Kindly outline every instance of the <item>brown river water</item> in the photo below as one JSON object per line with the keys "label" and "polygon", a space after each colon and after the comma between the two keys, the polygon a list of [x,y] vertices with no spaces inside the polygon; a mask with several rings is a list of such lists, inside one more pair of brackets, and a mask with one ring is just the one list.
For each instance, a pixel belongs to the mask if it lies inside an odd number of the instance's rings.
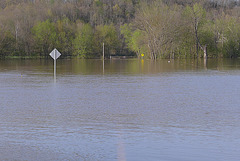
{"label": "brown river water", "polygon": [[35,161],[64,160],[97,161],[238,161],[240,157],[240,60],[209,60],[205,62],[201,60],[170,60],[160,60],[156,61],[131,59],[127,60],[105,60],[104,66],[102,60],[57,59],[57,77],[55,82],[53,78],[53,62],[49,57],[49,60],[0,60],[0,160]]}

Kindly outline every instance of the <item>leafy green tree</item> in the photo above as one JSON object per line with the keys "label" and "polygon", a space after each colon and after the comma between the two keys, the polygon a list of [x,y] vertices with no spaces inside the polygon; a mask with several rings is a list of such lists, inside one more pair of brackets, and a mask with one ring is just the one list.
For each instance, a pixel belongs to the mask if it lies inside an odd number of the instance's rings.
{"label": "leafy green tree", "polygon": [[76,37],[74,40],[73,44],[74,48],[74,55],[76,55],[81,58],[89,58],[93,52],[93,31],[92,27],[88,24],[83,24],[78,30]]}
{"label": "leafy green tree", "polygon": [[129,49],[137,54],[138,58],[139,57],[141,53],[148,53],[149,51],[146,45],[145,46],[144,38],[145,40],[144,34],[141,30],[137,29],[134,32],[131,26],[126,24],[122,26],[121,27],[121,34],[123,34],[125,39],[125,43],[127,44],[128,49]]}
{"label": "leafy green tree", "polygon": [[216,21],[216,26],[217,30],[216,35],[217,41],[217,46],[219,50],[224,57],[231,57],[229,58],[239,57],[240,55],[240,23],[239,18],[230,16],[225,14],[222,14]]}
{"label": "leafy green tree", "polygon": [[120,27],[121,31],[121,33],[124,37],[126,45],[127,43],[128,48],[131,48],[130,45],[131,40],[132,36],[132,31],[131,24],[125,24]]}
{"label": "leafy green tree", "polygon": [[15,37],[8,31],[4,31],[4,30],[0,28],[0,57],[4,57],[12,54],[15,48]]}
{"label": "leafy green tree", "polygon": [[46,57],[50,52],[52,50],[56,47],[57,41],[57,35],[55,25],[55,23],[51,22],[49,21],[51,20],[45,20],[47,21],[40,22],[33,27],[32,30],[36,46],[37,50],[38,48],[37,52],[41,55],[39,56],[44,56]]}
{"label": "leafy green tree", "polygon": [[210,57],[214,58],[218,57],[218,53],[216,45],[215,29],[215,25],[214,21],[208,19],[200,29],[199,32],[199,37],[201,38],[200,40],[200,44],[204,44],[207,45],[207,56]]}
{"label": "leafy green tree", "polygon": [[62,54],[66,55],[70,55],[73,51],[73,44],[74,34],[74,30],[72,26],[74,26],[72,22],[67,18],[60,20],[58,20],[55,25],[57,33],[56,36],[56,48],[60,50]]}
{"label": "leafy green tree", "polygon": [[130,40],[131,50],[134,51],[137,55],[139,58],[143,52],[144,56],[145,55],[148,53],[149,53],[149,49],[147,45],[146,46],[145,41],[146,35],[143,34],[145,33],[141,31],[137,29],[137,30],[134,31],[132,35],[131,42]]}

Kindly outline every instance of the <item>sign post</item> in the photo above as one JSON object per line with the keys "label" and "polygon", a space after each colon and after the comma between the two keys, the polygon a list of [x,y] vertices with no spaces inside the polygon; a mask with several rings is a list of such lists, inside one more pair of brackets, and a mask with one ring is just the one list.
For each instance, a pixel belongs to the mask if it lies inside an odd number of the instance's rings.
{"label": "sign post", "polygon": [[56,81],[56,62],[57,58],[62,54],[55,48],[49,55],[54,59],[54,81]]}
{"label": "sign post", "polygon": [[105,58],[104,59],[105,55],[104,51],[105,53],[104,48],[104,42],[103,44],[103,75],[104,73],[104,60]]}

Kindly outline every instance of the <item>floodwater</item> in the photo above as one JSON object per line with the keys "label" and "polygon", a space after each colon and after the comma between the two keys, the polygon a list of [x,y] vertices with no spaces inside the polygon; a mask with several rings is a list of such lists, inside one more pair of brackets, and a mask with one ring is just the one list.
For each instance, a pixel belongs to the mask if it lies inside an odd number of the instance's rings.
{"label": "floodwater", "polygon": [[157,61],[145,60],[105,60],[104,67],[101,60],[83,60],[61,59],[57,60],[57,78],[55,83],[53,76],[53,62],[49,57],[49,60],[0,60],[0,160],[17,160],[21,161],[32,160],[38,160],[42,161],[57,160],[104,161],[238,161],[240,157],[240,60],[210,60],[206,62],[193,60],[161,60]]}

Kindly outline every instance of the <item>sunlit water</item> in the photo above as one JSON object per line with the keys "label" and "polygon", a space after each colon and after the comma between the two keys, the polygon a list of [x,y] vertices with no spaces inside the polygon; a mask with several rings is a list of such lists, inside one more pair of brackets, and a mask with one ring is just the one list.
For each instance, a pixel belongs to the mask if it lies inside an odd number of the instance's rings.
{"label": "sunlit water", "polygon": [[231,161],[239,161],[240,155],[240,60],[211,60],[207,62],[190,60],[179,60],[173,61],[163,60],[159,61],[141,60],[106,60],[103,68],[102,60],[57,60],[57,81],[53,81],[53,61],[49,60],[0,60],[0,160],[61,160],[112,161]]}

